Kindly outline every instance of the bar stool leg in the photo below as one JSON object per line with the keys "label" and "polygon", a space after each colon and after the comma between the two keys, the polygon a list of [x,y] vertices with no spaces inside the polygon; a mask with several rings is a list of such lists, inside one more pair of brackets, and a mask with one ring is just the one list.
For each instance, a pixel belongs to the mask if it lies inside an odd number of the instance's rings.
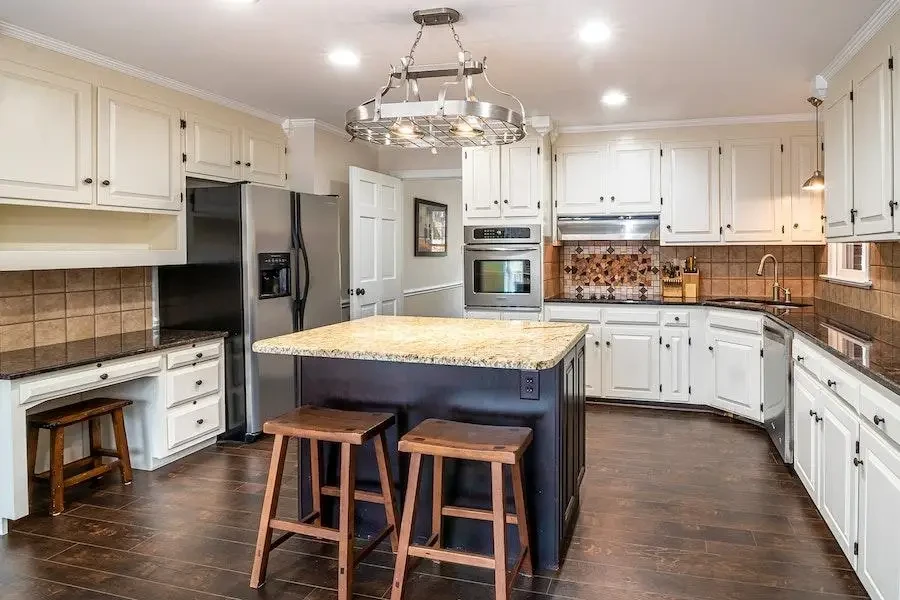
{"label": "bar stool leg", "polygon": [[64,511],[64,450],[65,446],[64,437],[64,427],[59,427],[51,430],[51,452],[50,475],[51,497],[51,515],[56,516],[60,514]]}
{"label": "bar stool leg", "polygon": [[512,466],[511,470],[516,512],[518,524],[517,526],[520,544],[520,550],[525,552],[524,561],[522,565],[522,572],[529,577],[533,575],[534,565],[534,559],[530,544],[530,533],[529,533],[525,498],[523,468],[523,463],[519,461]]}
{"label": "bar stool leg", "polygon": [[392,527],[390,538],[392,551],[396,553],[398,549],[399,531],[399,521],[395,497],[393,481],[388,459],[387,443],[385,434],[383,432],[378,435],[374,441],[384,504],[387,524]]}
{"label": "bar stool leg", "polygon": [[93,467],[96,468],[102,466],[103,460],[99,451],[102,449],[102,445],[101,424],[99,418],[89,419],[90,452],[93,459]]}
{"label": "bar stool leg", "polygon": [[36,461],[37,450],[40,430],[36,427],[28,426],[27,431],[27,450],[28,472],[28,483],[29,513],[32,502],[32,499]]}
{"label": "bar stool leg", "polygon": [[310,457],[311,488],[312,502],[312,511],[318,514],[312,523],[317,526],[322,526],[321,485],[320,456],[319,440],[309,439]]}
{"label": "bar stool leg", "polygon": [[391,596],[391,600],[402,600],[408,565],[408,552],[415,520],[422,454],[412,453],[410,459],[410,467],[404,503],[402,520]]}
{"label": "bar stool leg", "polygon": [[127,439],[123,410],[120,408],[113,411],[111,415],[113,424],[116,447],[119,461],[119,465],[124,485],[132,484],[133,476]]}
{"label": "bar stool leg", "polygon": [[270,526],[271,519],[275,517],[277,509],[288,443],[286,436],[276,435],[274,442],[259,528],[250,582],[250,587],[255,589],[260,587],[265,579],[273,530]]}
{"label": "bar stool leg", "polygon": [[443,457],[438,456],[434,456],[432,490],[432,536],[435,540],[435,548],[442,548],[442,519],[443,497]]}
{"label": "bar stool leg", "polygon": [[507,600],[506,541],[506,519],[504,497],[503,467],[502,463],[491,463],[492,477],[493,534],[494,540],[495,584],[495,599],[500,600]]}
{"label": "bar stool leg", "polygon": [[356,447],[348,443],[341,443],[339,528],[340,536],[338,547],[338,600],[351,600],[354,568],[354,554],[355,481],[356,477],[355,472]]}

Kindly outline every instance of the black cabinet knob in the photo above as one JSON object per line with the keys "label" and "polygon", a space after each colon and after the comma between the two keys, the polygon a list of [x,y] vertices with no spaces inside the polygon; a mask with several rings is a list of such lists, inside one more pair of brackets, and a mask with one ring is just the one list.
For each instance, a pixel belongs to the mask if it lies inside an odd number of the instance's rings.
{"label": "black cabinet knob", "polygon": [[853,462],[854,466],[860,467],[859,466],[863,465],[863,461],[861,459],[854,457]]}
{"label": "black cabinet knob", "polygon": [[671,232],[672,230],[672,226],[667,224],[666,229]]}
{"label": "black cabinet knob", "polygon": [[241,160],[236,160],[235,159],[234,164],[239,166],[240,164],[241,166],[242,162]]}
{"label": "black cabinet knob", "polygon": [[246,162],[245,161],[244,166],[249,167],[251,167],[251,163],[250,162]]}
{"label": "black cabinet knob", "polygon": [[798,229],[799,225],[798,223],[794,223],[793,226],[794,229]]}
{"label": "black cabinet knob", "polygon": [[614,202],[615,200],[615,196],[611,196],[610,199],[611,202]]}
{"label": "black cabinet knob", "polygon": [[713,346],[709,346],[708,349],[711,353],[714,349],[714,347]]}
{"label": "black cabinet knob", "polygon": [[100,379],[103,380],[104,380],[108,379],[109,375],[106,373],[104,373],[100,375]]}
{"label": "black cabinet knob", "polygon": [[364,296],[366,292],[364,288],[356,288],[355,293],[356,295],[360,296]]}
{"label": "black cabinet knob", "polygon": [[509,200],[508,199],[504,199],[504,204],[509,204]]}
{"label": "black cabinet knob", "polygon": [[198,425],[202,425],[204,423],[204,419],[201,418],[196,421]]}
{"label": "black cabinet knob", "polygon": [[595,344],[598,348],[600,345],[600,341],[595,341]]}
{"label": "black cabinet knob", "polygon": [[677,323],[678,322],[680,321],[680,317],[676,316],[675,315],[674,319]]}
{"label": "black cabinet knob", "polygon": [[599,197],[600,202],[603,202],[605,198],[604,196],[600,196],[600,199]]}
{"label": "black cabinet knob", "polygon": [[101,181],[101,185],[105,186],[109,186],[110,185],[110,181],[108,179],[104,179],[106,180]]}
{"label": "black cabinet knob", "polygon": [[885,418],[878,416],[880,415],[875,415],[873,419],[875,425],[878,425],[885,422]]}
{"label": "black cabinet knob", "polygon": [[89,185],[93,183],[93,179],[89,177],[83,179],[83,183]]}
{"label": "black cabinet knob", "polygon": [[727,224],[726,227],[726,228],[731,229],[732,229],[732,225],[731,224]]}
{"label": "black cabinet knob", "polygon": [[498,205],[499,203],[499,201],[495,200],[493,202],[494,205]]}
{"label": "black cabinet knob", "polygon": [[199,352],[195,355],[198,359],[203,357],[203,353],[201,352]]}
{"label": "black cabinet knob", "polygon": [[203,382],[202,380],[197,380],[195,383],[196,386],[201,386]]}
{"label": "black cabinet knob", "polygon": [[667,343],[666,345],[665,343],[665,348],[669,349],[671,347],[669,343]]}
{"label": "black cabinet knob", "polygon": [[610,341],[606,341],[606,345],[607,347],[611,347],[611,343]]}

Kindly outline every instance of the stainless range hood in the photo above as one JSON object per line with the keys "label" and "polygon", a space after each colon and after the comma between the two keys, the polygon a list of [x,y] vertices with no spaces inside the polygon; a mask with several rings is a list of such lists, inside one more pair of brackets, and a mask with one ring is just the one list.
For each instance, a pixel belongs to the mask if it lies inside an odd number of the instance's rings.
{"label": "stainless range hood", "polygon": [[561,240],[659,240],[659,231],[660,223],[658,215],[642,215],[630,216],[616,216],[559,217],[557,223]]}

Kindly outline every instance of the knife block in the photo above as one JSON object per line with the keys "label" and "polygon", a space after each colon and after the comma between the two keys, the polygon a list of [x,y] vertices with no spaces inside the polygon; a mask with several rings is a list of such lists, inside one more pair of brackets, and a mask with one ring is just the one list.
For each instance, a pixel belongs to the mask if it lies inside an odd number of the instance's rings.
{"label": "knife block", "polygon": [[682,275],[683,296],[685,300],[697,300],[700,295],[700,276],[699,272],[690,273],[685,271]]}

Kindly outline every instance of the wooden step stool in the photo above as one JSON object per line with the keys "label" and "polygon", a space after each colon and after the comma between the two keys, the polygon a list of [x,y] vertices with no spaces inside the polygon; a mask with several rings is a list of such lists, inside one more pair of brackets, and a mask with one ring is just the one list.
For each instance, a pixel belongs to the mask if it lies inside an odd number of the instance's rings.
{"label": "wooden step stool", "polygon": [[[411,454],[410,470],[405,497],[399,545],[390,600],[402,600],[411,557],[425,558],[430,560],[495,569],[495,596],[497,600],[507,600],[512,586],[520,570],[530,577],[533,573],[533,558],[530,546],[522,467],[522,456],[532,440],[532,430],[528,428],[475,425],[457,422],[431,419],[423,421],[399,441],[399,450]],[[443,505],[443,458],[491,462],[492,480],[492,511]],[[489,521],[493,522],[494,556],[442,549],[442,520],[444,516]],[[415,519],[422,454],[434,457],[432,512],[432,535],[425,545],[410,545]],[[506,537],[505,528],[507,523],[517,525],[521,549],[513,568],[509,573],[506,568]],[[503,466],[510,464],[516,514],[506,514],[504,502]]]}
{"label": "wooden step stool", "polygon": [[[133,478],[123,412],[124,407],[131,405],[133,401],[107,398],[98,398],[84,401],[28,416],[27,452],[29,475],[29,498],[33,479],[49,479],[51,488],[51,513],[54,517],[64,511],[64,492],[65,488],[106,474],[118,468],[126,485],[130,484]],[[65,441],[64,436],[65,427],[89,420],[90,426],[90,455],[65,465],[64,460]],[[50,431],[50,471],[34,474],[39,433],[42,428]],[[99,419],[106,415],[111,415],[116,446],[115,450],[103,449],[101,441],[101,424]],[[67,478],[64,473],[66,468],[81,468],[92,464],[90,469]],[[112,461],[104,464],[103,457],[114,457]]]}
{"label": "wooden step stool", "polygon": [[[338,542],[338,600],[350,600],[352,595],[353,570],[377,545],[390,535],[392,550],[397,551],[397,527],[398,517],[384,431],[396,421],[392,414],[345,411],[312,406],[305,406],[265,423],[262,431],[275,437],[250,583],[250,588],[258,588],[264,583],[270,551],[295,534],[299,534]],[[305,438],[310,440],[310,454],[312,489],[312,512],[297,521],[275,518],[281,485],[287,447],[290,438]],[[354,552],[354,504],[356,500],[384,505],[387,525],[370,543],[358,552]],[[373,438],[380,477],[381,493],[355,490],[355,461],[358,447]],[[341,443],[340,487],[322,485],[320,477],[319,441]],[[335,529],[322,525],[322,495],[340,498],[339,527]],[[273,542],[272,535],[275,529],[287,532]]]}

